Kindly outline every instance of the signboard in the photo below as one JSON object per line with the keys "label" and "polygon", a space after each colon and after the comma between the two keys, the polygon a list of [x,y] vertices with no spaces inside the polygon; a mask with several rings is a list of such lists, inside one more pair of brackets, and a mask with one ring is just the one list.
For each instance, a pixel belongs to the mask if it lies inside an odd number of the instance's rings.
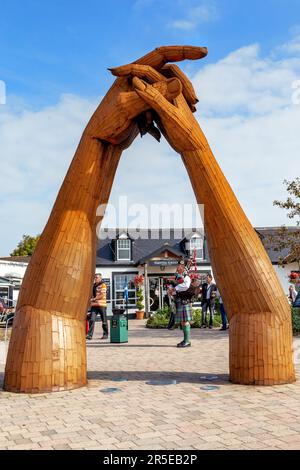
{"label": "signboard", "polygon": [[157,259],[159,260],[155,260],[149,261],[148,265],[151,266],[173,266],[178,265],[178,259]]}

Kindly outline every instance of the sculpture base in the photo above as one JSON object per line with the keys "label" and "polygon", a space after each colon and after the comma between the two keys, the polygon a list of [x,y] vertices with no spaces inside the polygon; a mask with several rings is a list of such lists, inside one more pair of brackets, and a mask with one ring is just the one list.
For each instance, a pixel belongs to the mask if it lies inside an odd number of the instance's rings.
{"label": "sculpture base", "polygon": [[64,317],[28,306],[23,306],[17,313],[14,323],[12,339],[9,348],[5,372],[4,389],[11,392],[36,393],[70,390],[86,385],[86,354],[85,321]]}
{"label": "sculpture base", "polygon": [[295,372],[293,363],[292,340],[292,333],[291,322],[289,318],[280,322],[273,314],[269,312],[263,313],[243,315],[237,315],[232,318],[230,322],[229,338],[230,348],[230,375],[229,379],[232,383],[248,385],[274,385],[291,383],[295,381]]}

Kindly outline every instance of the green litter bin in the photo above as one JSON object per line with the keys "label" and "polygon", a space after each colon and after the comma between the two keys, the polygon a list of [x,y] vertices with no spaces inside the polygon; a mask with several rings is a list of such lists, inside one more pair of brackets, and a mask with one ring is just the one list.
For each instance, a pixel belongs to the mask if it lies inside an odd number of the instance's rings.
{"label": "green litter bin", "polygon": [[113,343],[124,343],[128,342],[128,320],[126,315],[124,315],[125,310],[123,309],[113,309],[113,315],[110,321],[110,342]]}

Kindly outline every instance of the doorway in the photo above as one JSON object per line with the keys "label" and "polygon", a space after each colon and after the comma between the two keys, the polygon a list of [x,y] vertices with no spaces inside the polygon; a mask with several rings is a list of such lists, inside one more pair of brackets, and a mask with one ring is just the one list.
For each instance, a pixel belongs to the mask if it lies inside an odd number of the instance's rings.
{"label": "doorway", "polygon": [[148,289],[150,300],[150,304],[149,302],[151,312],[155,312],[156,310],[161,309],[168,305],[167,290],[170,278],[174,278],[174,274],[168,274],[170,275],[156,276],[148,276]]}

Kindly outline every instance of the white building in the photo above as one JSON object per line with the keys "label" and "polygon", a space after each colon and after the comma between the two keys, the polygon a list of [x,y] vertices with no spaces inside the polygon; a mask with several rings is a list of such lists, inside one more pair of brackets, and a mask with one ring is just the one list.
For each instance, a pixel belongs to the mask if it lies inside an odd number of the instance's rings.
{"label": "white building", "polygon": [[0,258],[0,297],[5,299],[7,298],[11,300],[15,303],[17,301],[21,284],[26,271],[26,269],[30,260],[28,256],[24,257],[20,256],[21,257],[12,257]]}
{"label": "white building", "polygon": [[[196,252],[196,258],[198,274],[205,276],[212,271],[206,238],[202,229],[178,230],[171,229],[145,230],[135,231],[133,235],[122,229],[101,231],[101,238],[98,242],[95,272],[101,273],[108,287],[108,313],[110,314],[113,308],[119,305],[123,305],[123,294],[125,282],[127,283],[129,296],[128,304],[130,313],[134,313],[136,309],[136,289],[133,282],[134,276],[143,274],[145,278],[144,288],[145,308],[147,312],[153,311],[163,307],[168,283],[170,278],[174,275],[178,261],[183,257],[189,257]],[[9,257],[0,259],[0,275],[3,279],[0,285],[0,296],[17,299],[21,283],[29,261],[30,257]],[[268,237],[277,228],[256,228],[257,233],[265,247],[285,292],[288,293],[289,279],[288,277],[291,271],[298,271],[297,263],[291,263],[282,267],[278,264],[279,255],[285,257],[288,253],[277,253],[269,246]]]}

